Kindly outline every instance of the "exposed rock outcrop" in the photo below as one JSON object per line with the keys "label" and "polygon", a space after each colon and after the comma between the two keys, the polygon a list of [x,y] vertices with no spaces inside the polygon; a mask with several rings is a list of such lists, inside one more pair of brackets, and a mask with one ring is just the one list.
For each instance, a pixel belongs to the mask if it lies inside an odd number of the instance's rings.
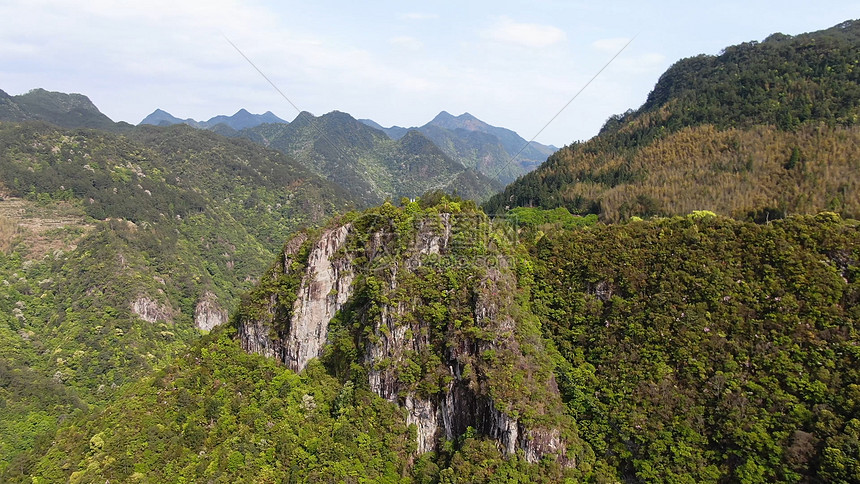
{"label": "exposed rock outcrop", "polygon": [[335,253],[343,246],[350,229],[349,225],[326,231],[315,245],[308,258],[306,274],[302,281],[293,309],[293,316],[290,322],[290,330],[286,341],[285,362],[293,371],[301,371],[311,359],[319,356],[326,341],[329,322],[352,294],[353,274],[349,258],[332,259]]}
{"label": "exposed rock outcrop", "polygon": [[167,322],[172,325],[175,312],[172,308],[146,296],[140,296],[132,302],[131,307],[132,311],[139,317],[145,321],[152,323],[159,321]]}
{"label": "exposed rock outcrop", "polygon": [[305,233],[294,238],[285,246],[282,262],[276,267],[274,276],[288,275],[294,270],[293,263],[306,263],[294,303],[286,309],[280,295],[270,294],[265,310],[266,317],[259,320],[242,320],[239,327],[240,338],[243,348],[248,351],[279,359],[294,371],[301,371],[311,359],[319,356],[327,338],[328,323],[352,293],[353,273],[349,257],[333,258],[345,242],[352,226],[348,224],[324,232],[311,248],[306,261],[298,261],[297,256],[302,246],[308,240]]}
{"label": "exposed rock outcrop", "polygon": [[[282,280],[298,268],[304,272],[291,301],[281,301],[285,294],[269,294],[256,318],[239,318],[239,338],[244,349],[279,359],[295,371],[301,371],[310,359],[320,356],[327,340],[329,324],[339,310],[348,306],[352,317],[347,328],[360,328],[353,334],[372,392],[406,409],[406,423],[415,426],[418,452],[435,451],[443,439],[453,440],[471,430],[496,441],[501,451],[510,457],[519,451],[530,463],[552,454],[564,465],[576,464],[568,455],[567,444],[557,428],[538,426],[535,421],[547,422],[561,414],[561,400],[548,363],[533,355],[542,353],[540,336],[518,334],[514,296],[518,287],[515,274],[504,257],[496,257],[494,267],[475,257],[483,252],[468,246],[475,237],[458,237],[458,229],[477,223],[447,212],[412,221],[412,231],[376,229],[364,234],[354,232],[352,223],[326,230],[311,244],[302,235],[289,242],[272,276]],[[532,348],[531,357],[519,348],[524,337]],[[426,308],[436,308],[441,316],[429,315]],[[445,257],[447,268],[433,262]],[[523,388],[510,389],[512,380]],[[541,395],[534,395],[537,388],[543,389]]]}
{"label": "exposed rock outcrop", "polygon": [[204,331],[210,331],[216,327],[225,323],[228,318],[228,314],[226,310],[218,304],[218,299],[215,294],[207,290],[201,296],[196,304],[194,316],[194,323],[197,328]]}

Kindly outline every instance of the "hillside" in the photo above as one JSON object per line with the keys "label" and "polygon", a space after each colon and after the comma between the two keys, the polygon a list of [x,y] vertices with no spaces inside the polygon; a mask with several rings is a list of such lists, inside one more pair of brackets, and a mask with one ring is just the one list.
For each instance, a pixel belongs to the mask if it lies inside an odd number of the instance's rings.
{"label": "hillside", "polygon": [[86,96],[79,94],[70,94],[47,91],[43,89],[34,89],[24,94],[11,96],[0,90],[0,121],[20,122],[25,121],[41,121],[67,128],[89,128],[114,131],[130,128],[127,123],[115,123],[100,111]]}
{"label": "hillside", "polygon": [[[155,481],[217,479],[235,481],[262,474],[269,480],[325,481],[350,476],[385,482],[431,482],[447,478],[490,479],[505,475],[514,482],[555,482],[588,469],[593,458],[577,436],[575,425],[563,415],[563,406],[535,319],[515,296],[517,257],[473,203],[444,201],[432,207],[413,202],[399,208],[388,205],[340,217],[319,230],[301,232],[290,239],[274,265],[244,299],[232,328],[200,343],[155,378],[142,381],[103,412],[78,421],[8,471],[7,478],[20,471],[52,479],[129,479],[134,471]],[[477,255],[486,256],[488,266],[463,263]],[[127,449],[138,449],[147,456],[129,461]],[[240,348],[269,357],[244,354]]]}
{"label": "hillside", "polygon": [[406,128],[397,127],[385,128],[370,120],[361,120],[364,124],[381,130],[393,139],[399,139],[404,136],[412,129],[425,135],[447,155],[458,162],[504,184],[509,183],[519,176],[529,172],[545,161],[547,157],[558,149],[535,142],[529,143],[516,133],[508,129],[492,126],[467,113],[455,116],[443,111],[422,127]]}
{"label": "hillside", "polygon": [[88,130],[68,131],[46,125],[0,123],[0,281],[0,337],[4,348],[0,365],[11,386],[3,386],[0,433],[0,468],[17,452],[30,448],[37,434],[48,431],[79,409],[101,405],[112,399],[121,386],[168,362],[174,354],[198,337],[200,332],[225,322],[239,295],[262,272],[285,237],[301,226],[312,225],[350,206],[345,192],[301,168],[283,155],[240,140],[233,141],[187,127],[138,129],[126,136]]}
{"label": "hillside", "polygon": [[320,230],[296,234],[244,301],[230,328],[199,344],[157,376],[141,381],[103,412],[75,419],[54,438],[17,460],[3,477],[17,483],[16,472],[61,481],[72,475],[85,480],[128,479],[134,471],[157,480],[250,479],[323,481],[350,476],[404,482],[442,482],[453,477],[475,482],[561,482],[563,477],[590,482],[852,482],[860,470],[857,431],[858,346],[860,230],[834,214],[790,218],[763,226],[705,214],[620,225],[572,224],[561,213],[521,212],[517,230],[507,222],[491,221],[465,204],[444,200],[438,205],[385,206],[337,219]]}
{"label": "hillside", "polygon": [[316,173],[344,187],[367,205],[379,204],[386,199],[398,199],[402,197],[415,197],[432,190],[444,190],[471,199],[484,200],[502,187],[482,174],[466,168],[447,156],[427,138],[415,132],[393,141],[383,133],[364,124],[345,113],[335,111],[316,118],[309,113],[302,113],[290,124],[267,124],[241,131],[239,135],[289,155]]}
{"label": "hillside", "polygon": [[856,223],[845,223],[833,214],[792,218],[767,225],[755,225],[703,214],[689,217],[598,227],[594,230],[549,232],[533,249],[536,262],[533,308],[564,359],[557,370],[559,383],[572,416],[579,422],[581,435],[622,480],[630,482],[855,482],[858,474],[857,393],[859,379],[857,344],[860,235]]}
{"label": "hillside", "polygon": [[860,174],[856,149],[858,142],[857,120],[860,113],[860,72],[855,67],[860,61],[860,22],[849,21],[827,30],[794,36],[775,34],[760,42],[751,42],[727,48],[718,56],[699,56],[677,62],[661,77],[643,107],[610,119],[596,138],[561,149],[534,173],[526,175],[488,202],[485,208],[496,214],[511,206],[565,207],[578,213],[597,213],[608,222],[636,216],[683,214],[699,208],[737,217],[772,219],[790,213],[812,213],[829,209],[850,217],[860,214],[856,190]]}

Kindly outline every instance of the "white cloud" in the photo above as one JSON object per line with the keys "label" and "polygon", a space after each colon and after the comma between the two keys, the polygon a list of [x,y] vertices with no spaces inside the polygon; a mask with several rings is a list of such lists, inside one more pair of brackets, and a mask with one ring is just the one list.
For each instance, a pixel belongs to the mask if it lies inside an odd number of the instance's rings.
{"label": "white cloud", "polygon": [[554,26],[531,23],[519,23],[507,17],[500,17],[493,26],[483,32],[483,37],[495,41],[531,48],[539,48],[548,47],[565,41],[567,37],[564,31]]}
{"label": "white cloud", "polygon": [[[98,106],[113,119],[136,122],[157,107],[200,119],[241,107],[262,111],[284,104],[275,91],[224,39],[224,34],[301,108],[321,112],[343,108],[350,96],[363,97],[369,95],[355,86],[383,95],[398,92],[416,94],[435,88],[435,83],[420,72],[413,72],[336,36],[295,25],[262,7],[231,0],[215,0],[204,2],[176,2],[172,0],[155,0],[141,4],[96,0],[79,5],[59,0],[14,0],[0,6],[0,18],[19,19],[0,31],[0,61],[27,60],[27,72],[20,76],[3,75],[4,89],[14,93],[38,87],[89,94],[96,102],[97,91],[111,91]],[[391,43],[405,49],[420,49],[420,40],[404,36],[391,39]],[[228,101],[232,107],[221,108]]]}
{"label": "white cloud", "polygon": [[413,37],[409,36],[400,36],[389,39],[389,43],[393,45],[407,49],[416,51],[421,49],[424,44],[419,40]]}
{"label": "white cloud", "polygon": [[2,52],[2,58],[13,57],[20,57],[24,58],[29,57],[35,54],[39,51],[39,46],[27,42],[9,41],[0,41],[0,52]]}

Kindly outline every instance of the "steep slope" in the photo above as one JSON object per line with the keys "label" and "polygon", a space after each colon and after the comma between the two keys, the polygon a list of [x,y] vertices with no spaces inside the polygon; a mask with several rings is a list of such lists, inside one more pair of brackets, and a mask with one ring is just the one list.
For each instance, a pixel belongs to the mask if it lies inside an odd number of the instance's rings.
{"label": "steep slope", "polygon": [[499,244],[484,214],[454,202],[445,202],[424,212],[415,201],[399,209],[389,205],[348,217],[314,237],[303,232],[289,241],[276,266],[264,277],[240,310],[237,322],[240,341],[244,349],[278,359],[295,371],[302,371],[311,360],[320,356],[331,372],[407,409],[406,422],[417,427],[417,452],[437,451],[445,440],[454,440],[472,431],[496,441],[506,457],[520,454],[531,464],[545,458],[573,467],[581,450],[571,423],[565,421],[551,366],[533,318],[517,301],[516,257],[511,248]]}
{"label": "steep slope", "polygon": [[336,111],[317,118],[308,113],[302,113],[289,125],[263,125],[242,131],[240,135],[269,147],[279,150],[293,157],[318,174],[346,188],[368,206],[390,198],[414,197],[430,190],[457,191],[460,196],[482,200],[489,196],[499,185],[479,173],[463,180],[470,182],[461,185],[458,178],[468,172],[463,166],[449,158],[432,143],[419,133],[410,133],[396,141],[390,139],[383,133],[364,124],[345,113]]}
{"label": "steep slope", "polygon": [[700,212],[689,216],[612,225],[572,224],[560,212],[520,211],[531,220],[516,227],[489,219],[466,204],[444,200],[437,206],[408,203],[349,214],[315,231],[304,231],[289,240],[259,284],[246,297],[233,323],[194,347],[164,371],[135,385],[103,412],[73,419],[63,430],[14,462],[1,478],[16,483],[31,476],[52,481],[149,478],[160,481],[242,480],[264,476],[264,480],[313,482],[364,477],[377,481],[572,482],[853,482],[860,469],[857,411],[860,381],[857,326],[860,316],[860,230],[832,213],[789,218],[761,226]]}
{"label": "steep slope", "polygon": [[32,120],[44,121],[64,128],[91,128],[114,131],[129,125],[122,123],[115,123],[100,111],[86,96],[79,94],[70,94],[47,91],[43,89],[34,89],[22,95],[10,96],[4,92],[0,91],[0,121],[9,121],[18,122]]}
{"label": "steep slope", "polygon": [[771,218],[789,213],[814,213],[827,208],[851,217],[860,213],[856,191],[858,172],[856,148],[858,141],[857,120],[860,113],[860,72],[855,67],[860,61],[860,22],[849,21],[827,30],[795,36],[776,34],[760,43],[753,42],[730,47],[717,56],[700,56],[679,61],[662,76],[642,108],[611,118],[598,136],[587,142],[571,145],[552,156],[541,168],[517,181],[485,205],[490,212],[499,213],[507,206],[564,206],[575,212],[599,213],[604,220],[612,221],[638,215],[682,214],[697,209],[708,209],[725,215]]}
{"label": "steep slope", "polygon": [[[266,266],[283,238],[299,227],[316,223],[349,206],[347,194],[280,154],[241,140],[230,141],[213,134],[183,126],[167,128],[140,128],[126,137],[97,131],[65,131],[42,124],[0,124],[0,281],[0,334],[4,347],[0,362],[16,386],[2,397],[6,404],[0,439],[10,447],[0,446],[0,468],[6,465],[13,454],[30,446],[36,434],[50,429],[77,408],[103,405],[115,395],[118,387],[161,365],[203,331],[224,323],[238,296]],[[50,388],[61,402],[45,408],[40,399]]]}

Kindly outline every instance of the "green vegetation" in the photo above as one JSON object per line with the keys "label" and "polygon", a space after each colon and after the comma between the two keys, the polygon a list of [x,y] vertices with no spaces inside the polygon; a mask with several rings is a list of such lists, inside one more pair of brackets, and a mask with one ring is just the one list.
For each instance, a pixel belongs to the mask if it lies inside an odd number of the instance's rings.
{"label": "green vegetation", "polygon": [[858,164],[860,89],[858,85],[860,22],[850,21],[824,31],[790,37],[778,33],[759,43],[754,42],[728,48],[718,56],[701,56],[680,61],[664,74],[641,108],[610,119],[596,138],[566,147],[550,157],[542,167],[516,181],[484,205],[488,213],[498,214],[514,206],[566,207],[573,213],[595,213],[608,223],[636,216],[679,215],[703,209],[738,218],[773,219],[792,213],[814,213],[827,209],[851,218],[860,215]]}
{"label": "green vegetation", "polygon": [[551,230],[556,229],[572,229],[577,227],[590,226],[595,225],[598,220],[597,215],[591,214],[583,217],[572,215],[565,207],[560,207],[550,210],[545,210],[537,208],[523,207],[517,207],[506,213],[505,219],[517,227],[536,228]]}
{"label": "green vegetation", "polygon": [[396,408],[368,391],[340,384],[315,365],[299,376],[268,359],[243,352],[226,331],[219,331],[194,346],[166,368],[128,388],[113,405],[63,428],[53,442],[43,442],[29,458],[22,459],[6,470],[3,482],[30,482],[28,474],[37,474],[42,482],[99,482],[110,481],[177,482],[284,482],[283,476],[291,476],[289,482],[323,482],[364,479],[374,482],[402,482],[411,436]]}
{"label": "green vegetation", "polygon": [[[437,190],[457,186],[466,197],[487,187],[482,176],[464,170],[418,132],[388,141],[340,112],[312,119],[336,143],[337,149],[308,125],[261,125],[242,134],[291,155],[184,126],[135,128],[122,134],[0,122],[0,480],[4,482],[631,482],[859,482],[860,474],[860,233],[858,91],[860,22],[847,22],[826,31],[792,37],[781,35],[679,62],[664,75],[642,108],[611,119],[597,138],[567,147],[487,203],[487,209],[506,215],[492,220],[473,203]],[[277,361],[241,351],[242,328],[258,323],[274,347],[289,334],[292,311],[319,235],[348,223],[346,243],[333,257],[349,275],[351,295],[330,322],[323,354],[297,375]],[[435,451],[418,454],[419,427],[407,401],[440,411]],[[193,318],[203,298],[232,313],[232,322],[200,338]],[[40,110],[0,91],[0,119],[10,119]],[[427,191],[423,197],[354,212],[350,206]],[[504,450],[501,420],[517,426],[514,450]],[[27,98],[42,107],[67,99],[36,91]],[[539,440],[550,449],[536,460],[527,444]],[[342,189],[314,173],[322,173],[350,186]]]}
{"label": "green vegetation", "polygon": [[335,481],[352,482],[428,483],[437,482],[503,482],[520,483],[561,482],[561,469],[548,464],[531,465],[518,458],[504,459],[493,443],[470,434],[450,444],[452,449],[414,459],[414,430],[405,425],[403,411],[369,391],[330,377],[320,365],[313,363],[299,376],[273,361],[243,352],[227,331],[219,331],[203,339],[167,368],[133,385],[108,408],[65,426],[51,441],[40,442],[35,450],[19,459],[2,474],[4,482],[148,482],[328,482]]}
{"label": "green vegetation", "polygon": [[597,467],[614,469],[618,478],[647,482],[855,482],[858,475],[857,416],[860,384],[858,341],[860,281],[860,231],[855,223],[846,223],[833,213],[811,217],[794,217],[768,225],[755,225],[706,214],[546,234],[532,250],[536,266],[532,306],[564,359],[558,364],[559,382],[571,415],[600,460]]}
{"label": "green vegetation", "polygon": [[[329,343],[323,357],[298,376],[272,361],[240,352],[231,328],[208,338],[156,376],[137,383],[102,411],[71,420],[54,438],[13,461],[3,478],[16,481],[27,475],[86,481],[106,479],[192,480],[326,481],[334,476],[401,482],[443,482],[455,476],[477,482],[535,482],[636,480],[646,482],[799,482],[817,479],[852,483],[859,472],[855,415],[860,378],[855,327],[860,316],[860,228],[831,213],[787,219],[763,225],[729,219],[703,211],[687,216],[617,225],[583,224],[570,228],[559,228],[570,216],[561,212],[519,211],[524,220],[555,228],[512,246],[503,235],[507,224],[496,227],[469,203],[443,199],[436,205],[408,202],[344,216],[337,223],[352,222],[356,228],[344,251],[358,266],[354,297],[330,324]],[[375,395],[368,386],[368,372],[377,371],[393,386],[395,402],[409,394],[432,399],[450,383],[446,367],[462,364],[461,382],[527,424],[561,429],[578,468],[565,470],[547,459],[535,466],[519,455],[504,459],[496,444],[477,428],[467,428],[436,452],[415,456],[415,433],[405,425],[405,411]],[[452,251],[435,258],[413,252],[409,242],[423,226],[451,222]],[[365,366],[365,348],[389,339],[400,327],[426,341],[398,357]],[[244,305],[250,309],[275,293],[288,303],[299,280],[272,279],[267,274]],[[501,308],[517,322],[508,336],[499,321],[477,320],[469,309],[475,300]],[[517,278],[506,283],[487,266],[462,263],[482,254],[502,256]],[[392,236],[382,259],[365,259],[370,235],[383,229]],[[305,241],[292,262],[300,273],[310,245]],[[403,264],[392,286],[391,264]],[[553,371],[559,387],[547,384],[547,371]],[[75,399],[59,401],[74,414]],[[254,317],[255,311],[245,308],[238,317]],[[562,407],[551,406],[560,393]]]}
{"label": "green vegetation", "polygon": [[216,303],[215,311],[230,311],[267,265],[284,238],[299,227],[313,224],[350,205],[345,192],[309,173],[283,155],[239,140],[233,141],[185,127],[138,129],[124,136],[94,131],[66,131],[40,124],[0,124],[0,216],[0,339],[3,349],[0,365],[10,384],[0,388],[3,406],[0,410],[0,468],[7,466],[12,456],[31,447],[35,438],[85,408],[99,408],[114,398],[122,386],[163,366],[198,337],[194,319],[197,304],[209,293]]}
{"label": "green vegetation", "polygon": [[305,112],[289,124],[265,124],[239,131],[239,135],[293,157],[308,169],[348,190],[351,196],[368,206],[380,203],[387,199],[398,199],[403,196],[415,197],[431,189],[453,191],[466,198],[484,200],[501,188],[498,182],[473,169],[467,169],[449,157],[420,132],[413,131],[395,140],[353,118],[348,114],[335,111],[318,118]]}

